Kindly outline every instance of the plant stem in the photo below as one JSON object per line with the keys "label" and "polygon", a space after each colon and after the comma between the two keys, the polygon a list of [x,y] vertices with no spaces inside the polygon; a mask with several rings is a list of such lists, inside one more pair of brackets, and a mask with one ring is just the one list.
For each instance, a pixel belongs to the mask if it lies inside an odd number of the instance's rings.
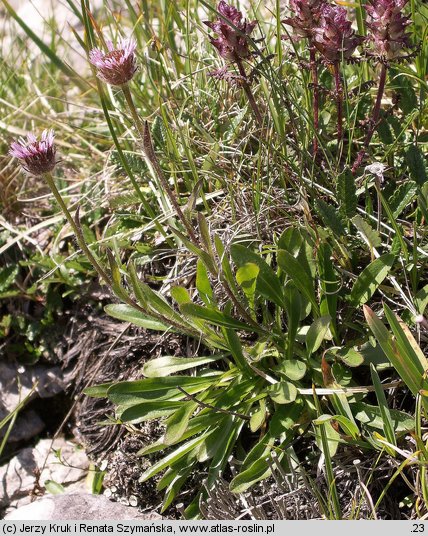
{"label": "plant stem", "polygon": [[341,77],[340,72],[340,67],[337,61],[333,66],[334,71],[335,89],[336,96],[337,114],[337,138],[339,144],[342,141],[343,137],[343,89]]}
{"label": "plant stem", "polygon": [[243,88],[245,92],[256,119],[259,127],[263,126],[263,118],[252,91],[250,85],[247,80],[246,72],[241,59],[236,59],[236,63],[240,74],[243,79]]}
{"label": "plant stem", "polygon": [[112,285],[112,280],[95,258],[86,243],[81,228],[76,223],[68,209],[62,197],[57,188],[54,180],[52,174],[48,173],[43,175],[56,200],[58,203],[75,234],[79,246],[85,254],[99,275],[110,288]]}
{"label": "plant stem", "polygon": [[142,142],[143,150],[147,158],[152,166],[161,185],[168,197],[178,217],[184,226],[190,238],[195,245],[199,244],[198,240],[190,224],[180,207],[175,194],[172,190],[165,176],[157,158],[152,142],[149,128],[147,122],[143,122],[140,117],[135,106],[129,87],[126,83],[121,88],[123,92],[130,112]]}
{"label": "plant stem", "polygon": [[316,51],[315,47],[311,43],[310,48],[310,65],[312,77],[313,91],[313,117],[314,127],[313,152],[315,156],[318,151],[318,141],[317,137],[319,129],[319,97],[318,76],[318,72],[316,62]]}
{"label": "plant stem", "polygon": [[387,65],[383,62],[381,71],[377,96],[375,105],[372,112],[372,116],[370,122],[370,126],[365,138],[363,148],[358,154],[356,159],[352,167],[352,173],[355,174],[358,169],[361,165],[368,150],[370,143],[379,121],[382,100],[385,88],[387,75]]}

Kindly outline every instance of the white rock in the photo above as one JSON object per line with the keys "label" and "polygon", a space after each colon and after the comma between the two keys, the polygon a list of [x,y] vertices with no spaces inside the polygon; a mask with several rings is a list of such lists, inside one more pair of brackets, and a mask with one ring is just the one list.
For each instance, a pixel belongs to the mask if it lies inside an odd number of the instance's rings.
{"label": "white rock", "polygon": [[[37,481],[36,474],[40,471],[39,483],[42,487],[47,480],[52,480],[66,487],[78,482],[86,477],[89,463],[84,451],[73,444],[61,439],[56,440],[51,448],[52,440],[46,439],[39,442],[35,448],[27,448],[22,450],[6,464],[0,467],[0,506],[16,505],[19,500],[20,504],[31,501],[30,495]],[[55,455],[54,450],[60,450],[62,463]]]}
{"label": "white rock", "polygon": [[163,519],[160,515],[154,512],[144,514],[139,512],[137,509],[117,503],[111,501],[102,495],[80,494],[66,494],[51,496],[40,499],[9,514],[4,518],[7,520],[123,520],[142,519],[150,520]]}

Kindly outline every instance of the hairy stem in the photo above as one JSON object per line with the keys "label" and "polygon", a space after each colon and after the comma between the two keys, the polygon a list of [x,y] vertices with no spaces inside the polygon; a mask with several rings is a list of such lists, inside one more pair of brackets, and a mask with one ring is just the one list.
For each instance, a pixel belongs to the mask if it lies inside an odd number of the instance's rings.
{"label": "hairy stem", "polygon": [[387,74],[387,65],[384,63],[382,63],[378,91],[376,100],[375,105],[372,112],[372,116],[370,120],[370,126],[367,132],[364,142],[363,149],[359,152],[355,161],[352,167],[352,173],[355,174],[361,165],[368,150],[371,140],[376,129],[379,121],[382,100],[385,89]]}
{"label": "hairy stem", "polygon": [[85,254],[99,275],[110,288],[112,285],[112,280],[106,272],[97,261],[87,245],[80,227],[73,218],[56,186],[53,176],[49,173],[48,173],[43,175],[43,176],[65,216],[68,222],[72,228],[79,246]]}
{"label": "hairy stem", "polygon": [[343,137],[343,87],[340,72],[340,67],[337,61],[333,66],[334,73],[335,87],[335,91],[337,111],[337,138],[339,144],[342,141]]}
{"label": "hairy stem", "polygon": [[263,118],[254,96],[249,83],[248,84],[246,72],[241,59],[237,59],[236,62],[240,74],[243,79],[243,88],[245,92],[256,119],[259,127],[263,126]]}
{"label": "hairy stem", "polygon": [[147,122],[142,121],[137,111],[130,91],[128,85],[123,85],[122,89],[130,112],[142,142],[144,153],[152,166],[161,185],[168,197],[178,217],[184,226],[190,238],[194,244],[198,245],[198,240],[193,229],[180,207],[175,194],[172,190],[166,178],[160,165],[153,147],[150,131]]}
{"label": "hairy stem", "polygon": [[319,129],[319,98],[318,75],[318,71],[316,63],[316,51],[315,47],[311,43],[310,48],[310,65],[312,78],[313,90],[313,114],[314,130],[315,132],[313,142],[313,152],[315,156],[318,151],[318,141],[317,137]]}

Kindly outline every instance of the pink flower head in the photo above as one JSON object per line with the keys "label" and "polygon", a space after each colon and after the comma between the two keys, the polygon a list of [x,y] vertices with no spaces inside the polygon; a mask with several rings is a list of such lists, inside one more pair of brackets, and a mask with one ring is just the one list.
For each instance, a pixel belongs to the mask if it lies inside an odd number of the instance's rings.
{"label": "pink flower head", "polygon": [[406,28],[411,23],[409,17],[404,16],[402,11],[408,0],[370,0],[366,7],[368,18],[367,25],[370,31],[369,38],[373,45],[373,55],[387,59],[393,59],[399,57],[402,49],[410,46],[409,36],[406,32]]}
{"label": "pink flower head", "polygon": [[234,7],[221,0],[217,6],[217,10],[223,18],[219,18],[213,22],[207,21],[203,22],[219,36],[216,38],[210,38],[211,43],[218,51],[220,56],[229,61],[236,61],[247,58],[251,55],[248,40],[258,21],[249,22],[243,19],[243,14]]}
{"label": "pink flower head", "polygon": [[56,150],[54,142],[55,135],[53,130],[44,130],[39,141],[33,133],[27,133],[27,140],[21,138],[11,144],[9,154],[19,160],[23,169],[28,173],[36,176],[40,176],[53,170],[56,164]]}
{"label": "pink flower head", "polygon": [[314,44],[328,63],[338,63],[342,58],[349,59],[355,51],[356,47],[364,41],[363,37],[357,36],[352,28],[352,23],[348,20],[346,9],[335,5],[325,4],[322,8],[319,24],[314,33]]}
{"label": "pink flower head", "polygon": [[317,27],[320,17],[322,8],[325,4],[325,0],[290,0],[290,8],[294,16],[286,18],[282,22],[292,27],[295,35],[295,39],[306,38],[311,38],[316,27]]}
{"label": "pink flower head", "polygon": [[97,74],[100,79],[109,84],[115,86],[120,86],[125,84],[132,79],[137,69],[135,52],[137,45],[135,40],[126,38],[120,40],[115,48],[112,42],[107,42],[108,52],[106,53],[96,48],[92,49],[89,55],[90,61],[97,69]]}

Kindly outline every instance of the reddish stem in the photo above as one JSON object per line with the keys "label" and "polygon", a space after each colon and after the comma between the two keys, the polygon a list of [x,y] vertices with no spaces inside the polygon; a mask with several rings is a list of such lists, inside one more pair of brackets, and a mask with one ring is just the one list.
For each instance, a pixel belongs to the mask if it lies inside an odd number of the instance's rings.
{"label": "reddish stem", "polygon": [[336,94],[337,116],[337,138],[339,144],[342,141],[343,137],[343,89],[340,71],[339,63],[337,61],[333,66],[334,71],[335,89]]}
{"label": "reddish stem", "polygon": [[315,156],[318,151],[318,141],[317,137],[319,130],[319,97],[318,76],[318,72],[316,62],[316,48],[312,45],[310,47],[310,62],[312,79],[313,89],[313,112],[314,130],[315,132],[313,142],[313,152]]}
{"label": "reddish stem", "polygon": [[259,108],[257,104],[251,89],[250,85],[247,80],[246,72],[241,59],[236,59],[236,63],[240,74],[243,79],[243,88],[245,92],[256,119],[260,127],[263,125],[263,118]]}
{"label": "reddish stem", "polygon": [[352,173],[355,174],[361,165],[368,150],[371,140],[379,122],[381,106],[381,104],[385,88],[387,75],[387,65],[384,63],[382,63],[382,67],[380,75],[379,86],[375,105],[373,109],[369,128],[364,141],[363,149],[359,152],[355,161],[352,168]]}

